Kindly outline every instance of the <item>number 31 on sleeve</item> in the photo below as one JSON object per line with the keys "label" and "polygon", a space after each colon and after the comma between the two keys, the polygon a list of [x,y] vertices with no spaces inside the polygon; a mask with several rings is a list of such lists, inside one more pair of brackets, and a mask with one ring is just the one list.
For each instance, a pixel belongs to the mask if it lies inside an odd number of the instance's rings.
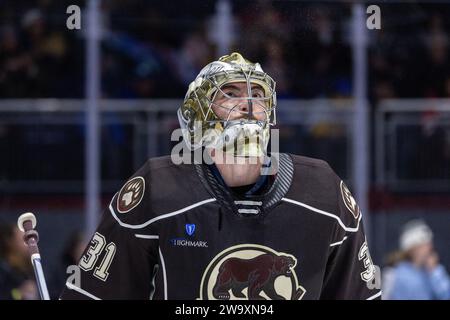
{"label": "number 31 on sleeve", "polygon": [[99,266],[96,267],[94,271],[94,276],[103,281],[106,281],[109,275],[108,270],[111,264],[115,254],[116,250],[116,245],[112,242],[106,245],[106,241],[104,236],[97,232],[96,232],[91,241],[91,244],[86,252],[80,261],[79,265],[82,270],[87,271],[91,271],[97,263],[99,257],[106,249],[106,253],[103,258]]}

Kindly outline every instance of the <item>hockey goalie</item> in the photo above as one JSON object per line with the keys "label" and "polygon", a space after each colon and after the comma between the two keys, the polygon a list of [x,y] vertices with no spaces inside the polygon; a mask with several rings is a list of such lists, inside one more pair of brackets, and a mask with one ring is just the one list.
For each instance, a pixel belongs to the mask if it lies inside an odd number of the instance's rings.
{"label": "hockey goalie", "polygon": [[268,151],[271,132],[276,122],[277,103],[275,81],[258,65],[233,52],[205,66],[189,86],[183,103],[177,113],[189,160],[181,160],[175,154],[149,159],[122,187],[112,198],[94,235],[79,262],[80,276],[78,284],[68,280],[60,299],[247,299],[251,300],[272,299],[294,300],[305,299],[380,299],[381,292],[375,281],[377,274],[364,233],[361,211],[347,186],[325,161],[297,155]]}

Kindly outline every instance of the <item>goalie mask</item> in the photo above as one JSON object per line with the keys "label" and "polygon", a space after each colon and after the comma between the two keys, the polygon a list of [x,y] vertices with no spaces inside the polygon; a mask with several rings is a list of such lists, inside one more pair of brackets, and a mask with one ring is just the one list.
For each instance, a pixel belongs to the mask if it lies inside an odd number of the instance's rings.
{"label": "goalie mask", "polygon": [[204,67],[194,81],[190,84],[182,106],[178,109],[178,117],[185,142],[191,151],[203,147],[222,150],[226,154],[236,157],[259,157],[265,155],[270,137],[270,126],[276,124],[275,108],[276,100],[275,81],[263,71],[259,63],[252,63],[245,59],[238,53],[234,53],[222,57]]}

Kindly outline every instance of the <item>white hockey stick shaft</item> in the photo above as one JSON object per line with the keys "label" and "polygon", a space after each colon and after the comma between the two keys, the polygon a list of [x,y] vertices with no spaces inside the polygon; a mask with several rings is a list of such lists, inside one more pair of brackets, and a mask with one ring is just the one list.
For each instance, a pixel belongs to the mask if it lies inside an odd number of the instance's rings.
{"label": "white hockey stick shaft", "polygon": [[36,218],[33,213],[29,212],[21,215],[18,219],[18,227],[24,234],[23,238],[25,243],[28,247],[29,252],[31,257],[31,261],[34,271],[37,285],[41,300],[50,300],[48,291],[42,266],[41,259],[39,252],[38,244],[39,238],[38,232],[34,229],[36,226]]}
{"label": "white hockey stick shaft", "polygon": [[50,299],[46,283],[45,278],[42,267],[41,258],[39,253],[36,253],[31,255],[31,261],[34,269],[35,275],[36,280],[41,300],[50,300]]}

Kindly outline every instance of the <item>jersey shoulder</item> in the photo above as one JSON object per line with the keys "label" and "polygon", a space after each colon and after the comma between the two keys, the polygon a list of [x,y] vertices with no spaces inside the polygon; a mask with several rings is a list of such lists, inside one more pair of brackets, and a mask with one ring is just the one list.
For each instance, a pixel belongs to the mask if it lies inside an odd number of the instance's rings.
{"label": "jersey shoulder", "polygon": [[314,167],[320,168],[324,170],[332,170],[328,163],[325,161],[320,159],[309,157],[299,155],[289,154],[290,155],[292,159],[294,164],[297,165],[305,166]]}
{"label": "jersey shoulder", "polygon": [[330,217],[335,220],[344,230],[352,230],[358,227],[361,216],[360,209],[355,199],[346,184],[336,173],[326,161],[319,159],[296,155],[290,155],[293,161],[294,167],[294,177],[291,188],[294,192],[290,193],[290,197],[299,197],[299,201],[321,211],[330,214]]}
{"label": "jersey shoulder", "polygon": [[294,174],[291,191],[294,191],[291,196],[301,197],[301,200],[311,203],[324,205],[327,207],[336,203],[335,173],[327,162],[323,160],[302,156],[290,154],[294,168]]}
{"label": "jersey shoulder", "polygon": [[169,156],[162,156],[164,157],[151,158],[147,160],[143,166],[124,183],[120,189],[114,196],[109,206],[109,211],[121,226],[135,229],[143,228],[149,225],[160,216],[168,214],[187,207],[197,202],[203,201],[209,198],[208,193],[199,182],[194,166],[189,164],[174,164]]}

